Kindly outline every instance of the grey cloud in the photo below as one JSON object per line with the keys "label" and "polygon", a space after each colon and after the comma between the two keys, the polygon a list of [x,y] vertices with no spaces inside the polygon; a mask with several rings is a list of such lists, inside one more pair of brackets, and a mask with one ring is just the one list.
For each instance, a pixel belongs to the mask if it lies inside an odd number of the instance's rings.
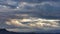
{"label": "grey cloud", "polygon": [[[1,8],[0,8],[0,28],[13,29],[13,31],[15,31],[14,28],[17,28],[17,31],[19,31],[19,29],[22,29],[25,30],[24,33],[25,31],[28,31],[30,30],[33,29],[33,31],[40,31],[42,29],[43,32],[45,30],[45,31],[49,31],[52,30],[56,28],[56,29],[59,29],[60,28],[60,20],[59,19],[60,19],[60,12],[59,13],[60,9],[59,8],[60,8],[60,6],[58,2],[55,2],[53,1],[54,2],[44,1],[44,2],[40,2],[40,3],[19,2],[18,5],[16,5],[17,3],[16,1],[10,1],[10,0],[8,0],[9,1],[9,3],[7,2],[8,4],[5,5],[4,2],[1,4],[0,5],[2,5],[2,6],[0,6]],[[56,19],[53,19],[54,17],[57,17],[58,18],[57,20],[59,21],[55,21]],[[12,7],[16,7],[12,9]],[[52,19],[49,19],[49,18],[52,18]],[[25,29],[28,29],[28,30],[25,30]],[[46,18],[48,18],[47,20]],[[53,16],[53,17],[50,16]],[[44,17],[42,18],[42,17]],[[44,21],[44,20],[46,20]],[[15,5],[16,5],[16,6]],[[8,7],[8,8],[7,8]],[[11,7],[11,8],[10,8]],[[48,16],[48,17],[47,17]],[[46,17],[46,18],[45,17]],[[59,18],[58,17],[59,17]]]}

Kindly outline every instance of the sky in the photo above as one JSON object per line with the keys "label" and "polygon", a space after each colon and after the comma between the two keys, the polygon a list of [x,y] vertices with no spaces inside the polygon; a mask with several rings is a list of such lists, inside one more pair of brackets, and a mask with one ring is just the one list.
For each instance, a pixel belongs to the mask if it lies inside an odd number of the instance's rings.
{"label": "sky", "polygon": [[[18,32],[45,32],[46,31],[47,32],[54,31],[52,32],[56,31],[60,30],[60,0],[0,0],[0,28],[3,28],[9,31]],[[60,32],[60,31],[59,31],[59,32]]]}

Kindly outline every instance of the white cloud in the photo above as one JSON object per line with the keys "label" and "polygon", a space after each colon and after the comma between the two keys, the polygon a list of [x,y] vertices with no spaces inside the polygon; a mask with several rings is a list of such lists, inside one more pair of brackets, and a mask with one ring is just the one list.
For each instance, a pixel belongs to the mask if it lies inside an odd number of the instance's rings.
{"label": "white cloud", "polygon": [[[18,27],[18,29],[20,29],[19,27],[27,27],[27,28],[23,28],[21,30],[28,29],[28,32],[30,29],[33,29],[34,32],[34,29],[36,29],[35,31],[39,31],[37,29],[41,29],[42,28],[43,30],[49,30],[49,29],[51,30],[55,28],[60,28],[60,26],[59,25],[60,23],[59,22],[60,20],[50,20],[50,21],[46,19],[40,19],[40,18],[37,18],[37,19],[36,18],[32,19],[30,18],[30,19],[11,19],[10,21],[6,21],[6,23],[7,25],[10,25],[10,24],[15,26]],[[15,30],[14,30],[15,28],[12,31],[15,32]],[[19,32],[20,30],[17,30]],[[28,29],[29,27],[30,29]],[[9,29],[8,29],[9,32]],[[7,22],[9,22],[7,23]],[[28,21],[29,20],[29,21]],[[27,31],[27,30],[26,31]],[[32,31],[32,30],[31,31]]]}
{"label": "white cloud", "polygon": [[[6,21],[6,23],[7,25],[22,26],[22,27],[25,26],[26,27],[26,26],[29,26],[29,27],[37,27],[37,28],[46,27],[48,28],[48,27],[59,27],[58,25],[60,24],[55,21],[60,21],[60,20],[44,20],[44,19],[40,19],[40,20],[34,18],[34,19],[10,19],[9,21]],[[26,22],[26,24],[24,24]],[[47,26],[49,26],[47,27]]]}

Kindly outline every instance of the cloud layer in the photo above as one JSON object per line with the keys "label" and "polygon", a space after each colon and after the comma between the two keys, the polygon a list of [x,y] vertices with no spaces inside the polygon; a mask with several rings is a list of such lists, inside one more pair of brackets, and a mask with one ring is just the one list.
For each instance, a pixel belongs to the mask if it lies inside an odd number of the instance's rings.
{"label": "cloud layer", "polygon": [[[30,32],[43,31],[49,31],[53,30],[54,32],[55,28],[57,31],[59,29],[60,31],[59,27],[60,29],[60,2],[50,1],[43,1],[39,2],[36,0],[38,2],[33,1],[35,2],[25,1],[21,1],[20,3],[20,0],[0,0],[0,28],[4,28],[8,30],[9,31],[20,32]],[[47,18],[49,19],[46,19]],[[24,31],[22,31],[22,30],[23,30]]]}

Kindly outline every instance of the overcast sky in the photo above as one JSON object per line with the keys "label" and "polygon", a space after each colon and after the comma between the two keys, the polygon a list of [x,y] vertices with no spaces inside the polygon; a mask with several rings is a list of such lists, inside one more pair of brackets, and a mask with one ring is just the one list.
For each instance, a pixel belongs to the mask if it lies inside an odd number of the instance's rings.
{"label": "overcast sky", "polygon": [[60,0],[45,0],[47,1],[43,0],[0,0],[0,28],[4,28],[8,30],[8,31],[12,31],[10,30],[17,32],[30,32],[43,31],[43,32],[47,31],[51,31],[51,30],[55,31],[55,29],[58,30],[60,30],[59,27],[60,29]]}

